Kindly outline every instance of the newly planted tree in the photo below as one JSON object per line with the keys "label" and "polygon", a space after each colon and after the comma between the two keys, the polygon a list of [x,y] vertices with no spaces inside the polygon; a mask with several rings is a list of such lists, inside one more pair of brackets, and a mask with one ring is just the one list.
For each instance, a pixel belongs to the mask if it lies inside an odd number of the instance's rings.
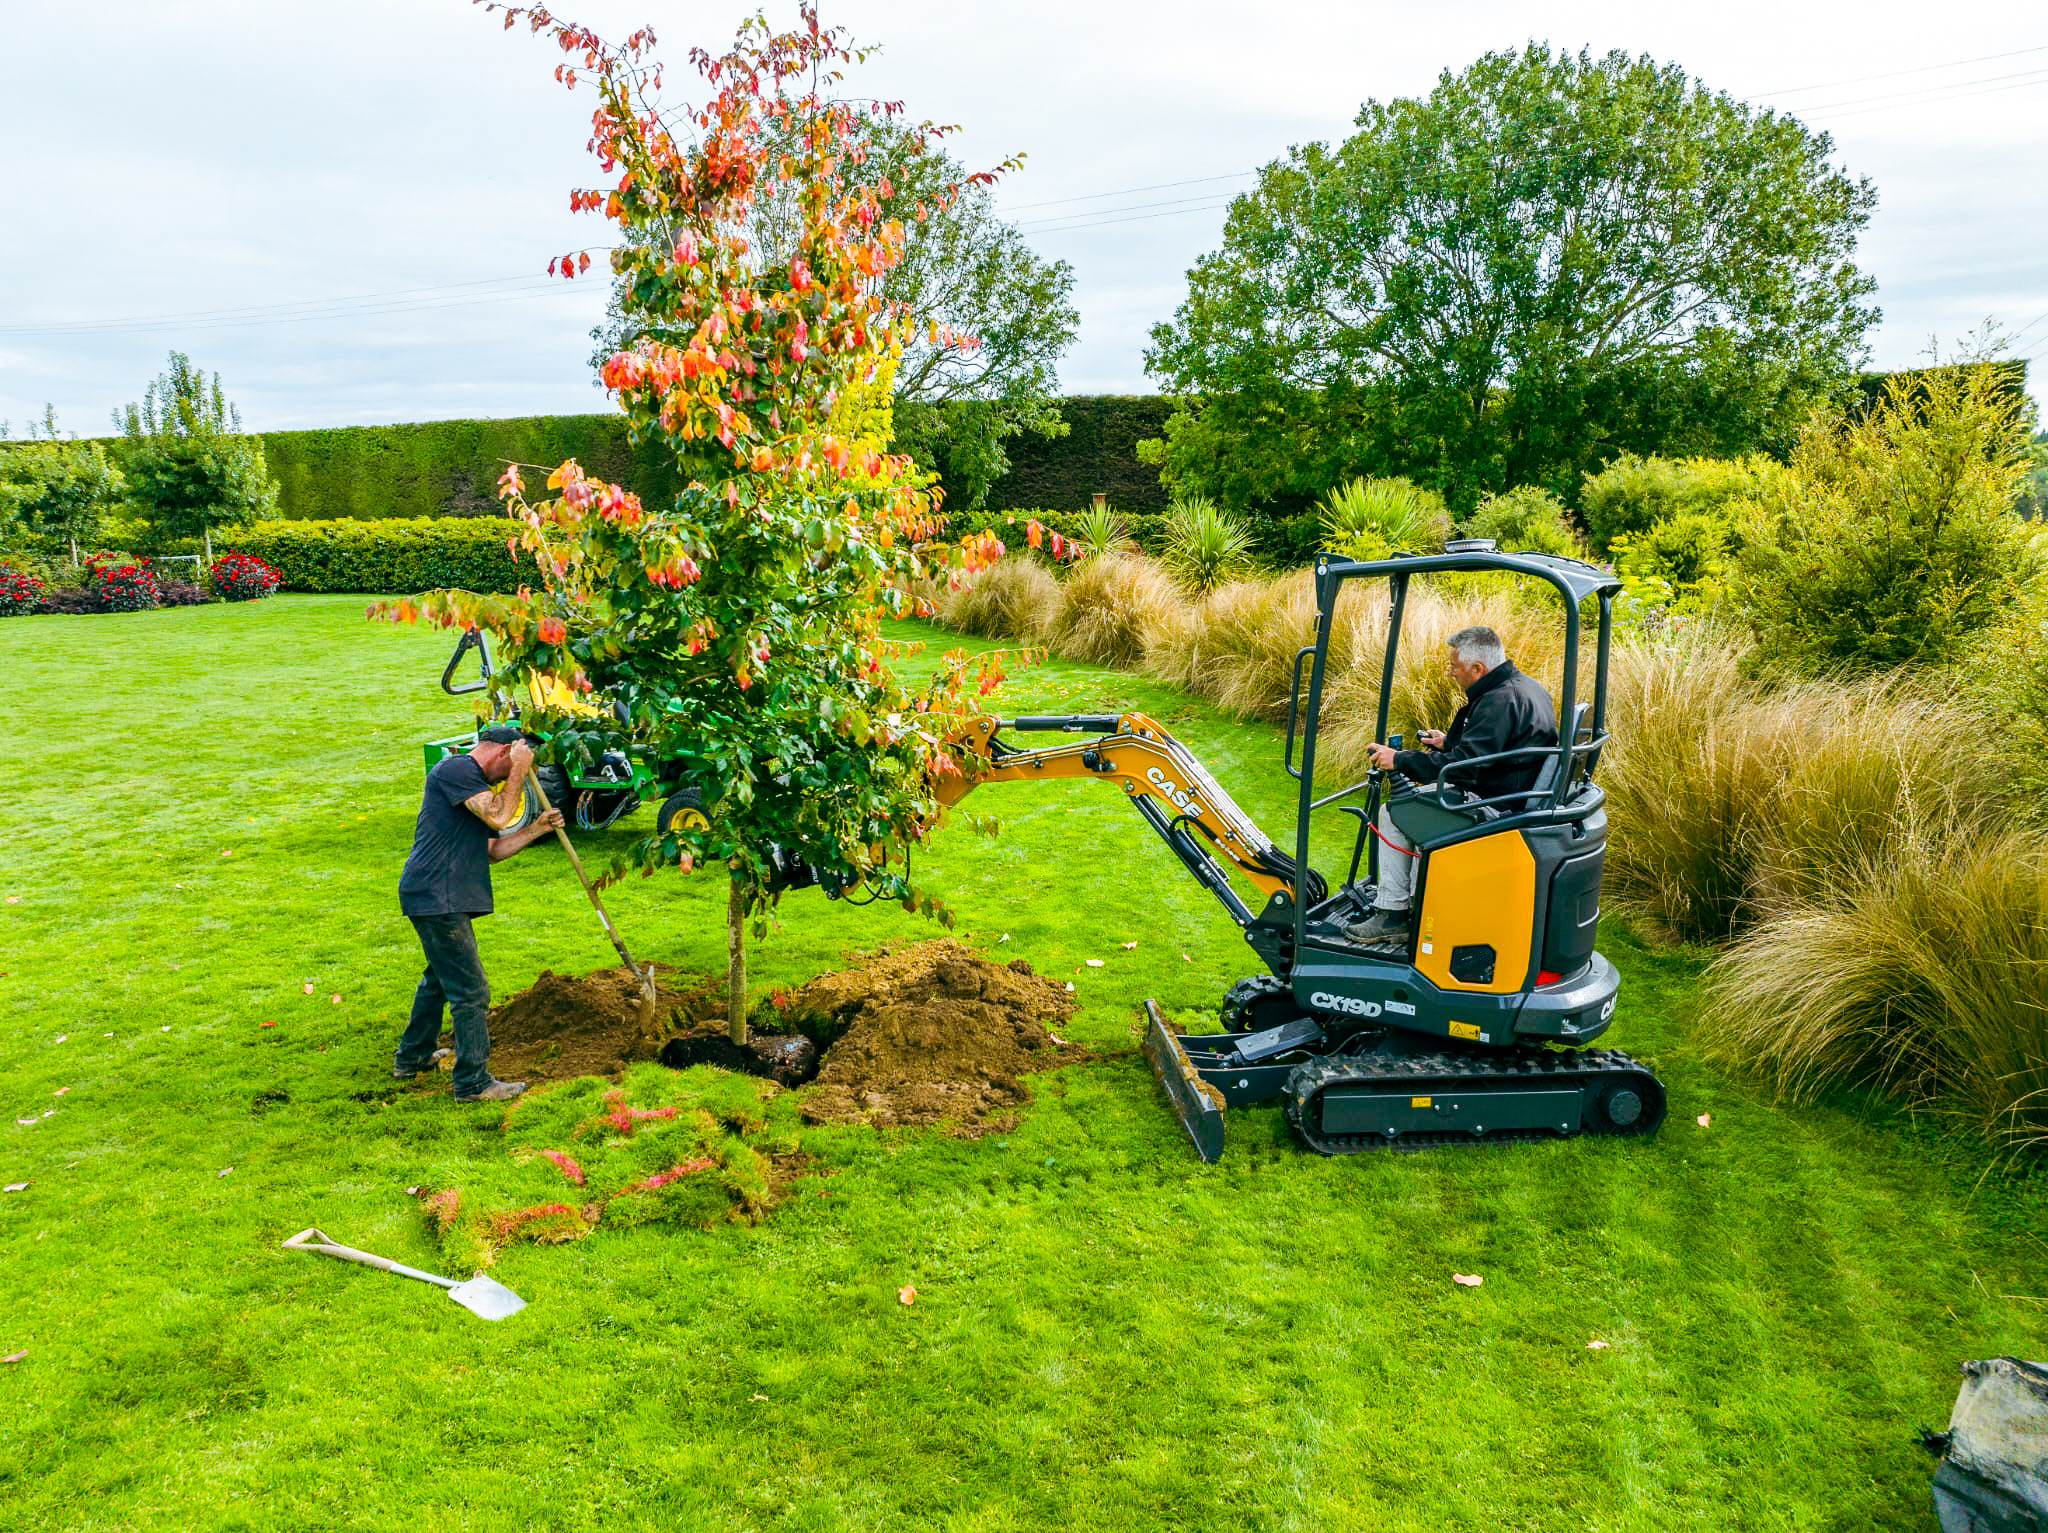
{"label": "newly planted tree", "polygon": [[[721,868],[730,879],[730,1030],[746,1041],[744,933],[794,876],[945,916],[943,904],[913,885],[910,852],[941,820],[933,778],[960,769],[944,748],[954,716],[972,712],[968,686],[993,687],[1002,663],[948,659],[929,688],[911,690],[881,624],[918,606],[915,588],[948,565],[979,569],[1002,551],[991,536],[952,549],[929,541],[937,522],[928,479],[909,458],[888,453],[891,377],[918,316],[887,300],[881,283],[904,252],[904,219],[930,215],[930,202],[899,208],[894,186],[855,175],[883,124],[900,119],[898,103],[854,103],[837,94],[845,66],[863,56],[806,7],[791,32],[748,21],[727,53],[690,53],[708,98],[689,107],[665,103],[651,32],[614,45],[541,9],[492,7],[569,53],[557,79],[596,89],[591,146],[612,184],[571,194],[572,207],[603,212],[622,231],[611,264],[637,323],[633,339],[600,369],[637,442],[657,442],[673,455],[686,488],[664,506],[587,477],[573,460],[547,474],[548,498],[529,499],[517,465],[503,478],[515,549],[535,559],[535,584],[508,598],[444,590],[389,610],[491,632],[511,696],[538,677],[555,701],[524,716],[564,756],[609,737],[615,716],[675,792],[701,799],[702,817],[672,817],[636,848],[640,870]],[[570,277],[592,264],[580,253],[550,265]],[[596,696],[615,712],[575,708],[567,699]]]}

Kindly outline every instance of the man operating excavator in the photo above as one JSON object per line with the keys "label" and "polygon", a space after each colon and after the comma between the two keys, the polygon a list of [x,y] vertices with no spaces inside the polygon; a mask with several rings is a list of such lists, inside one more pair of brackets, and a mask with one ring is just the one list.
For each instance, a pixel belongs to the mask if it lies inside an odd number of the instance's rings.
{"label": "man operating excavator", "polygon": [[[1420,783],[1445,782],[1445,801],[1492,799],[1531,788],[1540,774],[1543,759],[1536,755],[1463,767],[1459,764],[1531,747],[1557,748],[1558,739],[1555,705],[1546,687],[1514,666],[1497,634],[1488,627],[1469,627],[1447,639],[1449,671],[1467,696],[1448,731],[1424,730],[1417,735],[1423,749],[1398,750],[1382,742],[1369,749],[1374,765]],[[1367,919],[1346,931],[1351,940],[1375,944],[1405,938],[1410,928],[1417,852],[1386,806],[1381,807],[1375,828],[1389,855],[1382,858],[1373,911]],[[1500,809],[1487,807],[1474,813],[1491,818]]]}

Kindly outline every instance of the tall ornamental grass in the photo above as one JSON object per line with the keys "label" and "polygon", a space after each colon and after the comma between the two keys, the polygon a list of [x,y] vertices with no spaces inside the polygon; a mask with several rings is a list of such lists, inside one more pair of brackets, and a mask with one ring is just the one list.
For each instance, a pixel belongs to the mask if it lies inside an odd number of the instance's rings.
{"label": "tall ornamental grass", "polygon": [[1608,896],[1683,941],[1721,942],[1774,912],[1838,888],[1859,868],[1899,857],[1925,856],[1998,822],[2004,810],[2004,784],[1997,758],[1966,743],[1982,725],[1972,708],[1928,683],[1880,677],[1853,684],[1807,678],[1769,687],[1744,677],[1740,647],[1709,627],[1617,646],[1609,707],[1614,738],[1600,770],[1614,828],[1605,871]]}
{"label": "tall ornamental grass", "polygon": [[937,603],[941,622],[957,631],[1003,640],[1035,640],[1041,637],[1062,604],[1061,586],[1051,571],[1035,559],[1021,555],[1002,558],[975,578],[947,591]]}
{"label": "tall ornamental grass", "polygon": [[2033,832],[2004,832],[1957,840],[1929,853],[1877,860],[1843,872],[1816,902],[1787,907],[1728,948],[1710,968],[1699,1034],[1711,1056],[1765,1079],[1793,1101],[1841,1084],[1872,1087],[1917,1106],[1953,1113],[1995,1142],[2015,1149],[2048,1145],[2048,843]]}

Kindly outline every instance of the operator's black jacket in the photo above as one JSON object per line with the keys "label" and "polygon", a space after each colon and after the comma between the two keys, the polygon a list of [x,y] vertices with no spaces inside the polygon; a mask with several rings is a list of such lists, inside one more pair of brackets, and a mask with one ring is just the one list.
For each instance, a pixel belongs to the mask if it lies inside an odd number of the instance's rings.
{"label": "operator's black jacket", "polygon": [[[1442,750],[1404,750],[1396,753],[1395,768],[1416,782],[1431,782],[1460,761],[1525,747],[1558,745],[1555,705],[1546,688],[1518,670],[1510,659],[1486,673],[1474,683],[1448,731]],[[1530,788],[1542,769],[1542,759],[1534,756],[1450,773],[1449,784],[1482,799]],[[1510,811],[1516,806],[1503,804],[1502,811]]]}

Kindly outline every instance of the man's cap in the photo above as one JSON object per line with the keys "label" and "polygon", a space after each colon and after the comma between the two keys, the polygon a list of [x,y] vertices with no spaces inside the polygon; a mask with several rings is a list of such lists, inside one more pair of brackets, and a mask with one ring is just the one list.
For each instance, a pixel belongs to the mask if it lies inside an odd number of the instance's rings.
{"label": "man's cap", "polygon": [[507,745],[521,741],[525,737],[519,728],[507,726],[492,726],[478,731],[476,738],[478,744],[494,744]]}

